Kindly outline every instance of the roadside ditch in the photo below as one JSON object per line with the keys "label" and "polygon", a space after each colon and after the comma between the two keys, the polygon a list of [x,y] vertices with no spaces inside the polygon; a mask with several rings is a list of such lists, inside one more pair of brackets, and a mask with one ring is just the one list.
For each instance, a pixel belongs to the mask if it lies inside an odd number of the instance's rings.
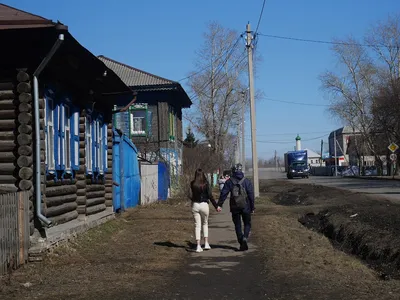
{"label": "roadside ditch", "polygon": [[400,206],[379,197],[310,184],[291,184],[274,182],[274,187],[266,187],[265,190],[274,189],[274,195],[270,200],[279,206],[293,207],[299,216],[298,220],[303,226],[326,236],[336,248],[346,253],[357,257],[377,272],[379,277],[384,280],[395,279],[400,279]]}

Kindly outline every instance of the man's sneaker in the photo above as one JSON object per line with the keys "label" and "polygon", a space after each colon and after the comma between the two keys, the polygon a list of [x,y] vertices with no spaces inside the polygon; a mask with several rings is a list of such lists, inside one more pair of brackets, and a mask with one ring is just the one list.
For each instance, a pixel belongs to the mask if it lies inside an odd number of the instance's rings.
{"label": "man's sneaker", "polygon": [[245,238],[243,238],[242,242],[240,244],[240,251],[247,251],[248,249],[247,239]]}
{"label": "man's sneaker", "polygon": [[205,243],[204,250],[210,250],[211,248],[211,246],[207,243],[206,245]]}
{"label": "man's sneaker", "polygon": [[198,253],[203,252],[203,248],[202,250],[201,246],[197,246],[196,251]]}

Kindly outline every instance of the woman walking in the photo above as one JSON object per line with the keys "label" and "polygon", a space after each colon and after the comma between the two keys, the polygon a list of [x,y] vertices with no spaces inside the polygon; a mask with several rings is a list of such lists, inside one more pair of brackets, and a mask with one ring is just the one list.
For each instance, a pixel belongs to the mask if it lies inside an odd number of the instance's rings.
{"label": "woman walking", "polygon": [[226,180],[226,178],[222,175],[221,175],[218,182],[219,183],[219,187],[220,191],[221,192],[225,184]]}
{"label": "woman walking", "polygon": [[203,171],[201,169],[197,169],[195,173],[195,179],[191,182],[192,202],[192,211],[195,222],[195,236],[197,244],[196,252],[202,252],[203,250],[201,246],[201,227],[203,230],[204,244],[204,249],[207,250],[211,249],[208,238],[208,229],[209,207],[209,201],[211,201],[216,210],[217,204],[212,194],[210,186]]}

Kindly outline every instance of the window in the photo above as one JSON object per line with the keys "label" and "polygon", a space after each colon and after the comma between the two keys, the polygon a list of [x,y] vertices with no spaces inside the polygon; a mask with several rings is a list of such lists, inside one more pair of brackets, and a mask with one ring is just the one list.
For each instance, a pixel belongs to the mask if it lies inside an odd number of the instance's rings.
{"label": "window", "polygon": [[86,137],[86,170],[88,174],[98,173],[99,174],[104,174],[107,170],[108,166],[107,161],[107,126],[108,125],[104,124],[102,116],[98,115],[93,117],[89,116],[86,117],[85,127]]}
{"label": "window", "polygon": [[65,169],[67,170],[71,170],[71,120],[70,109],[68,105],[63,105],[63,109],[64,111],[63,115],[64,121],[64,125],[63,148],[63,164],[65,165]]}
{"label": "window", "polygon": [[72,139],[71,137],[72,143],[72,158],[71,156],[72,162],[72,167],[75,171],[79,169],[79,114],[78,110],[73,111],[72,120],[73,120],[72,127]]}
{"label": "window", "polygon": [[45,114],[45,123],[46,121],[45,130],[45,138],[46,150],[45,154],[46,158],[45,160],[48,170],[53,171],[55,170],[55,156],[54,149],[55,151],[54,144],[54,100],[49,96],[45,96],[45,107],[46,105]]}
{"label": "window", "polygon": [[66,173],[73,174],[72,170],[79,170],[79,112],[72,104],[71,100],[65,97],[60,99],[54,99],[54,92],[49,89],[45,91],[45,146],[45,160],[47,173],[53,174],[57,177],[62,177]]}
{"label": "window", "polygon": [[93,163],[92,158],[92,150],[93,146],[92,135],[92,126],[93,128],[91,117],[87,115],[85,122],[85,136],[86,142],[85,147],[86,147],[85,151],[86,155],[85,159],[86,169],[88,173],[92,173],[92,167]]}
{"label": "window", "polygon": [[131,121],[131,134],[132,136],[145,135],[146,133],[146,110],[139,110],[133,109],[135,110],[132,110],[130,115]]}
{"label": "window", "polygon": [[108,129],[106,124],[104,124],[103,127],[104,145],[104,164],[104,170],[107,170],[108,168],[108,135]]}
{"label": "window", "polygon": [[104,162],[104,146],[101,145],[104,145],[104,141],[103,126],[99,126],[101,125],[98,123],[99,141],[99,155],[98,157],[99,161],[98,166],[99,164],[99,171],[100,173],[104,173],[104,170],[105,166],[103,162]]}
{"label": "window", "polygon": [[169,110],[169,139],[172,141],[176,140],[175,139],[176,118],[175,117],[173,108],[170,105]]}

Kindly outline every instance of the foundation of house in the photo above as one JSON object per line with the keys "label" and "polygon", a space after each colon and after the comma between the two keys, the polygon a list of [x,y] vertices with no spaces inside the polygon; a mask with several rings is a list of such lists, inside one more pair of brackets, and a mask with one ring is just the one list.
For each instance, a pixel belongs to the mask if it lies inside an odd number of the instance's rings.
{"label": "foundation of house", "polygon": [[76,219],[69,222],[45,229],[46,238],[41,238],[35,239],[31,246],[29,250],[29,261],[32,262],[42,261],[45,254],[46,254],[53,248],[64,242],[68,242],[70,240],[74,238],[78,235],[90,229],[98,226],[111,220],[115,218],[115,215],[112,207],[108,207],[105,211],[94,215],[90,215],[83,218]]}

